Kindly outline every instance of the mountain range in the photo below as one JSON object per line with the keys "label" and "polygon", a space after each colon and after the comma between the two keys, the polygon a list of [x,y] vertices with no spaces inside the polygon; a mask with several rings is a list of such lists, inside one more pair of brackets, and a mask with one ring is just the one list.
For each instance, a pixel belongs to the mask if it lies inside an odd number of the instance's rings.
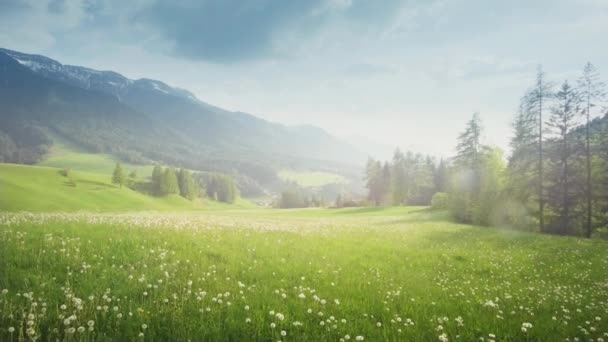
{"label": "mountain range", "polygon": [[137,163],[157,162],[200,170],[244,173],[261,182],[267,181],[276,169],[302,167],[319,169],[346,170],[363,163],[366,155],[350,144],[332,136],[322,129],[314,126],[291,126],[270,122],[246,113],[229,111],[203,102],[188,90],[172,87],[160,81],[145,78],[133,80],[113,71],[100,71],[80,66],[65,65],[48,57],[24,53],[0,48],[0,161],[34,163],[42,159],[52,142],[52,136],[58,135],[94,153],[103,152],[112,154],[126,161]]}

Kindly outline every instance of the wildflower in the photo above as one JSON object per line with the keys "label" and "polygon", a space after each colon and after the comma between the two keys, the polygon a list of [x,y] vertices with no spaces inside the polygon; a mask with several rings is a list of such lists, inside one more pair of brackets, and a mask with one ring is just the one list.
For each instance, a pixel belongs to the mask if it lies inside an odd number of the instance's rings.
{"label": "wildflower", "polygon": [[283,330],[280,332],[281,336],[285,337],[287,334],[288,333],[284,330]]}
{"label": "wildflower", "polygon": [[9,327],[8,330],[8,332],[12,334],[15,330],[15,328],[13,327]]}
{"label": "wildflower", "polygon": [[364,341],[364,337],[362,336],[356,336],[355,340],[358,341]]}
{"label": "wildflower", "polygon": [[274,322],[270,324],[271,329],[272,329],[276,328],[276,324]]}
{"label": "wildflower", "polygon": [[448,342],[449,340],[446,333],[442,333],[444,334],[439,335],[439,341],[444,342]]}
{"label": "wildflower", "polygon": [[382,325],[382,323],[381,322],[377,322],[376,325],[377,327],[381,327]]}
{"label": "wildflower", "polygon": [[81,333],[85,332],[85,328],[83,326],[79,326],[81,327],[78,327],[77,331],[80,333]]}
{"label": "wildflower", "polygon": [[147,323],[146,325],[145,323],[141,325],[141,328],[144,330],[146,330],[148,326],[147,327]]}

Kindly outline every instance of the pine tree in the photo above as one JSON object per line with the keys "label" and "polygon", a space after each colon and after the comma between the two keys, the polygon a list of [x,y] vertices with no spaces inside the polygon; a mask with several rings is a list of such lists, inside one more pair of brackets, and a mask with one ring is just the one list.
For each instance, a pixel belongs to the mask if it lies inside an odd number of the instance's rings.
{"label": "pine tree", "polygon": [[391,191],[391,169],[390,165],[386,160],[382,169],[382,181],[381,202],[385,204]]}
{"label": "pine tree", "polygon": [[382,167],[379,161],[376,161],[371,158],[369,158],[367,162],[366,169],[366,186],[368,189],[368,196],[369,200],[377,206],[379,205],[382,199],[383,195],[383,178]]}
{"label": "pine tree", "polygon": [[161,196],[162,194],[163,171],[163,170],[161,166],[157,164],[157,165],[154,166],[152,174],[152,190],[153,194],[157,196]]}
{"label": "pine tree", "polygon": [[196,186],[191,174],[188,170],[180,169],[178,172],[178,180],[179,192],[182,197],[192,200],[196,197]]}
{"label": "pine tree", "polygon": [[392,164],[391,176],[392,192],[392,200],[394,205],[401,205],[406,204],[408,191],[407,186],[407,178],[405,164],[405,157],[401,150],[397,148],[394,153]]}
{"label": "pine tree", "polygon": [[447,192],[448,188],[448,170],[446,162],[442,158],[435,170],[434,177],[434,184],[436,192]]}
{"label": "pine tree", "polygon": [[539,228],[542,233],[545,229],[544,220],[544,207],[545,203],[544,190],[544,168],[543,131],[544,109],[546,102],[551,96],[552,83],[547,82],[542,68],[539,64],[537,72],[535,85],[526,98],[528,99],[527,107],[531,109],[536,115],[537,127],[538,131],[537,138],[537,152],[538,156],[537,163],[538,176],[537,185],[537,193],[539,209]]}
{"label": "pine tree", "polygon": [[586,177],[585,190],[587,213],[586,212],[585,233],[586,237],[591,237],[592,233],[592,220],[593,210],[592,201],[593,197],[592,180],[592,166],[591,143],[590,133],[591,113],[592,108],[597,106],[598,102],[603,101],[606,95],[604,83],[600,81],[599,74],[594,66],[588,62],[584,68],[582,77],[578,81],[578,87],[582,98],[584,102],[584,108],[583,113],[586,119],[585,130],[585,149],[586,171]]}
{"label": "pine tree", "polygon": [[121,189],[124,183],[125,185],[126,179],[126,178],[123,170],[120,163],[116,163],[115,170],[114,168],[112,179],[112,183],[114,184],[118,184]]}
{"label": "pine tree", "polygon": [[176,174],[175,169],[171,167],[167,167],[164,172],[162,179],[161,186],[161,192],[160,190],[161,195],[175,194],[179,193],[179,188]]}
{"label": "pine tree", "polygon": [[474,113],[472,118],[468,122],[464,132],[461,133],[458,138],[457,150],[457,154],[455,158],[455,162],[457,166],[468,169],[474,172],[477,172],[479,168],[481,149],[482,149],[481,140],[481,134],[482,128],[479,113]]}
{"label": "pine tree", "polygon": [[481,121],[478,113],[474,113],[472,118],[468,121],[464,131],[458,137],[457,149],[457,154],[454,159],[455,173],[456,176],[450,186],[450,202],[449,206],[452,214],[457,220],[465,222],[471,222],[473,218],[474,209],[479,203],[482,155],[481,132],[482,132]]}
{"label": "pine tree", "polygon": [[571,228],[572,223],[571,218],[571,211],[576,201],[573,194],[571,160],[574,154],[571,131],[577,124],[577,116],[580,111],[580,105],[582,101],[578,92],[565,81],[555,96],[556,103],[551,108],[551,115],[548,120],[547,125],[555,136],[554,155],[552,159],[552,167],[550,176],[551,180],[548,199],[551,205],[559,214],[559,218],[556,222],[552,222],[552,231],[561,234],[572,233]]}
{"label": "pine tree", "polygon": [[528,92],[520,101],[520,105],[513,124],[513,135],[510,142],[512,152],[508,162],[507,173],[507,180],[508,184],[507,191],[509,196],[526,208],[532,198],[536,182],[537,168],[536,164],[537,158],[537,154],[535,153],[537,141],[537,128],[536,115],[529,106]]}

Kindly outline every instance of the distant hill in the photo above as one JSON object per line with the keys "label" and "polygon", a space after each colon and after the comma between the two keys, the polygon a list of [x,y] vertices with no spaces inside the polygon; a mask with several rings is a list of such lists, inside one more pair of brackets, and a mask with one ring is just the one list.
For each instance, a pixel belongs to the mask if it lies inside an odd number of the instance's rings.
{"label": "distant hill", "polygon": [[61,169],[26,165],[6,164],[0,163],[0,188],[2,192],[0,199],[0,210],[13,211],[25,210],[30,211],[71,211],[84,210],[107,211],[148,210],[186,210],[203,209],[202,202],[189,201],[177,195],[159,198],[146,195],[132,190],[126,187],[120,188],[110,183],[110,176],[83,172],[73,171],[74,184],[70,183],[68,178],[61,175]]}
{"label": "distant hill", "polygon": [[47,57],[0,49],[0,162],[36,163],[44,157],[52,141],[44,132],[51,132],[93,153],[109,153],[131,163],[159,162],[200,170],[242,173],[261,183],[275,180],[277,169],[300,167],[345,170],[362,164],[366,156],[351,145],[332,136],[320,128],[309,126],[287,126],[266,121],[249,114],[224,110],[201,101],[186,90],[171,87],[160,81],[146,79],[132,80],[112,71],[100,71],[78,66],[64,65]]}

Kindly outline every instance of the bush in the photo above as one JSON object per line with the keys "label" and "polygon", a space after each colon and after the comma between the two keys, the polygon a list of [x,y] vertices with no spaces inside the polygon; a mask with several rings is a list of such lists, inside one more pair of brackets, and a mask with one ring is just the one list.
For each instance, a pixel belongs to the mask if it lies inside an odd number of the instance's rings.
{"label": "bush", "polygon": [[431,205],[433,209],[447,209],[448,207],[448,200],[449,202],[448,194],[443,192],[436,192],[432,197],[431,201]]}

